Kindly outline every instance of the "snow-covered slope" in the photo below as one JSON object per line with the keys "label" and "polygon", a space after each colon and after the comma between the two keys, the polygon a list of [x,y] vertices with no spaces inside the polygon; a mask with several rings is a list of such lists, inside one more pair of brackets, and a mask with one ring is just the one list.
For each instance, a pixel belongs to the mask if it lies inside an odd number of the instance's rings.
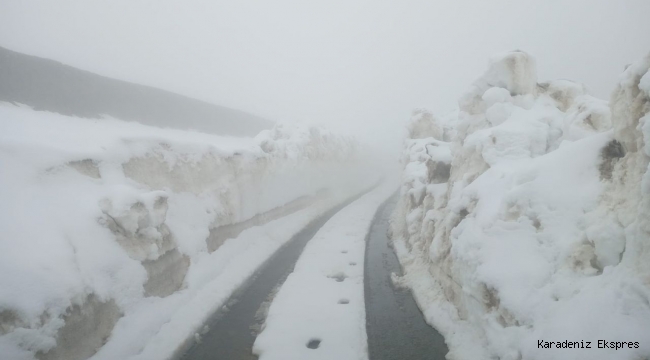
{"label": "snow-covered slope", "polygon": [[107,116],[123,120],[134,121],[149,125],[179,129],[192,129],[213,134],[237,136],[253,136],[265,129],[271,129],[273,122],[245,112],[209,103],[164,90],[120,80],[106,77],[63,64],[56,61],[11,51],[0,46],[0,101],[25,104],[36,109],[87,118],[100,118]]}
{"label": "snow-covered slope", "polygon": [[[87,359],[108,340],[108,348],[97,353],[96,358],[128,358],[141,352],[153,338],[166,344],[142,353],[141,358],[159,359],[170,355],[178,343],[188,336],[251,272],[305,224],[347,196],[377,181],[377,169],[366,165],[352,139],[337,136],[322,129],[280,125],[253,138],[222,137],[195,132],[157,128],[112,119],[90,120],[39,111],[0,103],[0,312],[0,354],[3,359]],[[160,327],[163,323],[174,322],[171,334]],[[179,319],[173,314],[185,311],[186,316]],[[194,301],[192,309],[181,310]],[[210,295],[200,295],[205,288]]]}
{"label": "snow-covered slope", "polygon": [[475,82],[459,102],[459,111],[442,118],[421,110],[414,113],[404,153],[405,167],[400,201],[392,223],[393,236],[409,283],[429,322],[444,334],[450,348],[449,359],[638,359],[650,357],[650,143],[650,55],[625,69],[609,103],[589,96],[582,85],[566,80],[537,83],[534,58],[519,50],[493,58],[486,73]]}

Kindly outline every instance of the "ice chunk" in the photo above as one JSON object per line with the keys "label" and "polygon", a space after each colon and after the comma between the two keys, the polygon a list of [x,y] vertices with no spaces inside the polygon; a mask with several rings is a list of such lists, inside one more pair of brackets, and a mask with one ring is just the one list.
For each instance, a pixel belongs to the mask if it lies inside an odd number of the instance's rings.
{"label": "ice chunk", "polygon": [[643,58],[629,66],[620,77],[619,82],[611,97],[610,104],[612,111],[612,122],[616,133],[616,137],[628,151],[636,151],[642,142],[641,133],[637,131],[637,127],[641,118],[650,111],[648,101],[649,95],[639,87],[646,86],[647,79],[642,85],[641,79],[648,76],[650,65],[650,53]]}
{"label": "ice chunk", "polygon": [[488,86],[506,88],[512,95],[535,94],[537,84],[536,63],[535,59],[527,53],[522,51],[513,51],[493,57],[490,61],[488,70],[479,81],[484,83]]}
{"label": "ice chunk", "polygon": [[439,124],[439,122],[432,113],[424,109],[416,109],[413,113],[408,126],[409,138],[416,139],[431,137],[438,140],[442,140],[443,136],[443,132]]}
{"label": "ice chunk", "polygon": [[512,102],[512,96],[508,90],[500,87],[493,87],[484,92],[482,99],[487,103],[485,104],[489,107],[497,103]]}

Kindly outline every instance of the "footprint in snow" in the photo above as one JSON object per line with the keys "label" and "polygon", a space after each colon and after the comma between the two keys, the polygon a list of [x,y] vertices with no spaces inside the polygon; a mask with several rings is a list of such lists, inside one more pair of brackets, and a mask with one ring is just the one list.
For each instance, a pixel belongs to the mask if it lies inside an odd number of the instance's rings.
{"label": "footprint in snow", "polygon": [[335,279],[338,282],[343,282],[347,277],[347,275],[346,274],[342,272],[339,272],[332,275],[330,275],[327,277]]}
{"label": "footprint in snow", "polygon": [[320,339],[312,338],[314,339],[310,339],[306,346],[310,349],[317,349],[319,346],[321,342],[321,340]]}

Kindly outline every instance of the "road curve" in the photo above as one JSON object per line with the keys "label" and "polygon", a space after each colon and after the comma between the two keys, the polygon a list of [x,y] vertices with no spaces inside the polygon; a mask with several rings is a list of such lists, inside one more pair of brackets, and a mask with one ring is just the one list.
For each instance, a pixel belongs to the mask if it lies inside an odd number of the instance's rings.
{"label": "road curve", "polygon": [[260,327],[264,320],[263,309],[267,306],[273,295],[275,289],[279,288],[293,269],[296,262],[305,246],[325,223],[336,213],[374,188],[373,187],[355,196],[316,219],[292,238],[289,243],[277,251],[256,273],[247,283],[247,285],[229,300],[226,310],[222,310],[206,323],[206,332],[200,337],[200,341],[193,342],[178,359],[184,360],[249,360],[258,358],[252,352],[252,347]]}
{"label": "road curve", "polygon": [[395,207],[397,199],[396,195],[386,201],[378,211],[371,227],[367,242],[364,277],[365,285],[366,327],[368,342],[369,360],[444,360],[448,350],[443,337],[433,328],[427,324],[410,291],[393,286],[391,279],[391,272],[401,275],[401,268],[398,259],[390,245],[390,240],[387,234],[388,230],[390,217]]}
{"label": "road curve", "polygon": [[[391,272],[402,273],[399,262],[391,247],[387,232],[389,219],[397,199],[394,195],[378,210],[369,232],[366,250],[364,287],[366,312],[366,327],[370,360],[444,360],[448,350],[443,338],[438,332],[426,323],[410,292],[393,286],[391,280]],[[293,237],[287,245],[280,249],[228,303],[227,308],[222,310],[206,323],[206,330],[199,341],[193,341],[178,358],[182,360],[250,360],[258,358],[252,352],[252,347],[260,327],[264,320],[263,311],[292,270],[305,246],[325,223],[336,213],[364,194],[365,192],[340,205],[315,220]]]}

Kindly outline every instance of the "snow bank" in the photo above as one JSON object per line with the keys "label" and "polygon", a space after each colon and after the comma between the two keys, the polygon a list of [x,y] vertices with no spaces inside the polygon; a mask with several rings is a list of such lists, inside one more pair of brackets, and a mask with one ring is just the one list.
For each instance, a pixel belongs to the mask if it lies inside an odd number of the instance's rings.
{"label": "snow bank", "polygon": [[[99,351],[94,358],[124,359],[153,352],[152,359],[166,358],[205,318],[276,249],[303,225],[346,197],[377,180],[378,172],[360,157],[352,139],[339,137],[324,130],[294,126],[280,126],[252,138],[235,138],[151,127],[112,119],[90,120],[31,110],[26,107],[0,104],[0,351],[4,359],[86,359]],[[146,350],[151,339],[164,339],[166,345],[155,351]],[[160,329],[167,321],[175,325],[171,335]],[[175,317],[182,311],[190,312],[186,321]],[[201,304],[191,310],[184,308],[192,302]]]}
{"label": "snow bank", "polygon": [[[460,111],[444,118],[414,116],[418,128],[446,129],[428,132],[429,137],[413,136],[405,142],[402,194],[390,228],[409,283],[428,321],[442,332],[450,348],[449,359],[637,359],[650,357],[650,173],[648,166],[650,151],[650,55],[626,69],[609,103],[589,96],[583,86],[567,80],[537,83],[533,57],[519,50],[493,59],[488,70],[459,101]],[[569,344],[580,347],[591,341],[590,348],[558,348]],[[426,120],[436,124],[420,124]]]}
{"label": "snow bank", "polygon": [[261,360],[290,359],[368,359],[364,295],[364,260],[367,235],[378,207],[395,191],[397,181],[388,181],[349,205],[335,215],[324,225],[307,245],[291,273],[281,287],[271,303],[263,330],[256,339],[253,350]]}

